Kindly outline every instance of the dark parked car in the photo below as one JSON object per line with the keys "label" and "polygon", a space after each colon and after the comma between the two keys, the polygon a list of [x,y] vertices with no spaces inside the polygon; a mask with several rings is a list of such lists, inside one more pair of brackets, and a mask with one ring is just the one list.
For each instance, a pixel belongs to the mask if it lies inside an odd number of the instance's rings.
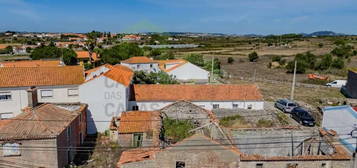
{"label": "dark parked car", "polygon": [[298,106],[297,104],[292,101],[291,101],[287,99],[279,99],[279,100],[275,102],[275,107],[279,109],[284,112],[289,113],[296,107]]}
{"label": "dark parked car", "polygon": [[311,116],[309,112],[303,108],[299,107],[294,108],[291,112],[291,117],[301,124],[307,126],[315,126],[315,119]]}

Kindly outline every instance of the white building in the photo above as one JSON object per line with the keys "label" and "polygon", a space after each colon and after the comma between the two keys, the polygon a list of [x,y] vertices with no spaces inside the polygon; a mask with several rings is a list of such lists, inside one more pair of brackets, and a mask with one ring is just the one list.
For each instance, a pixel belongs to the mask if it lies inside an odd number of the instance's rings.
{"label": "white building", "polygon": [[160,69],[168,74],[173,76],[174,77],[178,80],[183,81],[191,81],[204,82],[208,82],[209,77],[210,73],[207,71],[187,61],[178,59],[179,60],[169,60],[159,61]]}
{"label": "white building", "polygon": [[0,67],[0,119],[9,118],[13,117],[21,113],[23,108],[28,107],[29,97],[30,97],[27,92],[28,89],[35,87],[37,88],[37,99],[39,103],[75,103],[79,102],[79,93],[78,88],[84,81],[83,67],[79,66],[64,66],[60,67]]}
{"label": "white building", "polygon": [[132,57],[128,59],[121,62],[121,65],[128,67],[133,70],[136,71],[154,72],[158,72],[160,71],[158,62],[152,59],[145,57]]}
{"label": "white building", "polygon": [[130,105],[129,110],[151,111],[158,110],[164,107],[177,101],[183,100],[191,102],[199,106],[208,110],[216,109],[220,108],[233,109],[237,109],[239,108],[246,109],[260,110],[264,109],[264,103],[263,98],[257,86],[255,85],[133,85],[133,97],[129,104]]}
{"label": "white building", "polygon": [[89,105],[87,118],[88,124],[88,134],[93,134],[97,132],[103,132],[108,129],[109,123],[108,123],[112,118],[120,115],[122,111],[127,111],[130,87],[129,87],[134,74],[133,71],[128,68],[121,65],[112,66],[107,64],[86,72],[86,82],[80,86],[79,92],[80,94],[80,101]]}
{"label": "white building", "polygon": [[167,73],[167,74],[171,75],[175,78],[180,81],[187,82],[191,81],[200,82],[208,82],[210,73],[207,71],[185,60],[180,59],[172,60],[155,60],[145,57],[132,57],[128,59],[121,62],[121,64],[130,68],[135,71],[156,72],[162,71]]}
{"label": "white building", "polygon": [[322,125],[324,129],[329,130],[331,129],[337,132],[337,133],[340,138],[340,140],[345,147],[352,153],[355,151],[356,145],[356,140],[350,136],[351,132],[355,129],[354,127],[357,123],[357,111],[350,106],[336,106],[334,107],[327,107],[323,108],[323,120]]}

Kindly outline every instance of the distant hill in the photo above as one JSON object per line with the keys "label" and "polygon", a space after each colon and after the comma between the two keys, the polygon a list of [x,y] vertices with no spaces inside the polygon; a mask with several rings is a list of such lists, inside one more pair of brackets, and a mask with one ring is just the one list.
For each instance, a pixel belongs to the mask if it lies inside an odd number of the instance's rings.
{"label": "distant hill", "polygon": [[332,31],[316,31],[318,32],[314,32],[310,34],[303,34],[303,35],[308,37],[319,36],[317,37],[322,36],[342,36],[347,34],[337,33],[336,33]]}

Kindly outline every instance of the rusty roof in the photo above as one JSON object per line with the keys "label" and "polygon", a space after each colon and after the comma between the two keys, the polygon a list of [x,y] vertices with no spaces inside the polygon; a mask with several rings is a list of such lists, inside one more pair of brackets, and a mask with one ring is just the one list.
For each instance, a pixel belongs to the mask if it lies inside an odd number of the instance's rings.
{"label": "rusty roof", "polygon": [[259,101],[264,100],[259,90],[258,86],[251,84],[253,85],[169,85],[154,84],[150,85],[134,85],[135,101],[177,101],[181,100],[192,101],[249,101]]}
{"label": "rusty roof", "polygon": [[120,117],[119,121],[118,132],[121,133],[127,133],[146,132],[158,130],[160,129],[161,121],[160,112],[156,111],[131,111],[127,112],[123,112]]}
{"label": "rusty roof", "polygon": [[60,60],[27,60],[25,61],[12,61],[0,62],[0,67],[53,67],[62,66]]}
{"label": "rusty roof", "polygon": [[0,140],[8,140],[33,139],[54,138],[58,136],[63,130],[67,128],[70,123],[83,111],[88,107],[85,104],[77,105],[80,106],[77,110],[71,111],[53,104],[43,104],[31,109],[27,109],[22,113],[14,118],[9,119],[5,119],[6,123],[0,128]]}
{"label": "rusty roof", "polygon": [[81,85],[84,81],[84,71],[82,66],[62,66],[58,67],[4,67],[0,68],[0,87],[15,87],[36,86],[47,86],[70,85]]}

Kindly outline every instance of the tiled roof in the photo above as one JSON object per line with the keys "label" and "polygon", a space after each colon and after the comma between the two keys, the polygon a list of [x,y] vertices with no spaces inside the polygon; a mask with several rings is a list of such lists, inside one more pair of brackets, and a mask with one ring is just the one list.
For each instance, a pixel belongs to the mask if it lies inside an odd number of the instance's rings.
{"label": "tiled roof", "polygon": [[[178,59],[176,60],[158,60],[159,64],[159,68],[163,71],[168,72],[173,70],[187,63],[187,61],[186,60]],[[176,64],[176,65],[167,69],[166,69],[165,65],[167,64]]]}
{"label": "tiled roof", "polygon": [[30,60],[26,61],[12,61],[0,62],[0,67],[54,67],[61,66],[61,62],[58,60]]}
{"label": "tiled roof", "polygon": [[242,101],[254,100],[261,101],[263,98],[257,86],[255,85],[162,85],[134,85],[135,101],[176,101],[180,100],[193,101],[231,101],[235,100]]}
{"label": "tiled roof", "polygon": [[128,111],[130,112],[125,112],[121,114],[119,123],[118,132],[121,133],[130,133],[143,132],[156,131],[160,129],[161,121],[160,112],[156,111]]}
{"label": "tiled roof", "polygon": [[10,46],[5,44],[0,44],[0,49],[4,49],[8,46]]}
{"label": "tiled roof", "polygon": [[158,62],[147,57],[141,56],[137,57],[132,57],[123,61],[121,61],[122,63],[133,64],[148,63],[156,63]]}
{"label": "tiled roof", "polygon": [[34,86],[44,86],[67,85],[81,85],[84,81],[84,71],[82,66],[63,66],[59,67],[6,67],[0,68],[0,87],[13,87]]}
{"label": "tiled roof", "polygon": [[155,153],[159,152],[160,150],[160,148],[139,148],[137,149],[133,149],[122,152],[122,153],[117,164],[117,167],[120,168],[121,165],[126,163],[135,162],[141,161],[149,159],[153,159]]}
{"label": "tiled roof", "polygon": [[86,81],[87,82],[88,82],[102,75],[107,77],[126,86],[129,86],[134,75],[134,72],[129,68],[125,66],[119,65],[117,65],[113,66],[109,64],[105,64],[105,65],[100,66],[86,71],[85,73],[88,74],[98,71],[100,68],[105,67],[109,69],[109,70],[102,74],[91,79]]}
{"label": "tiled roof", "polygon": [[60,134],[87,106],[88,105],[81,104],[79,110],[69,111],[64,108],[59,107],[53,104],[43,104],[33,109],[28,109],[19,115],[12,119],[8,119],[8,123],[1,127],[0,128],[0,140],[28,139],[54,138]]}
{"label": "tiled roof", "polygon": [[[77,57],[79,59],[89,59],[90,57],[90,53],[87,51],[76,51]],[[93,62],[94,61],[98,61],[99,59],[97,53],[93,52],[92,55]]]}

